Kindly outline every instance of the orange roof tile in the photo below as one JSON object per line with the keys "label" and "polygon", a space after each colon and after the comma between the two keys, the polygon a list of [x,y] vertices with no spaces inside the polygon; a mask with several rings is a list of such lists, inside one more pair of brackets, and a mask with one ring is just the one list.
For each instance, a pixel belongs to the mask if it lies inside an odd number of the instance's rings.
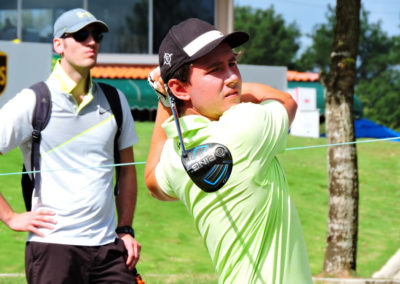
{"label": "orange roof tile", "polygon": [[[95,78],[120,79],[147,79],[148,74],[157,66],[155,65],[134,65],[100,64],[91,69],[91,75]],[[287,81],[315,81],[319,80],[319,73],[302,72],[292,71],[287,71]]]}
{"label": "orange roof tile", "polygon": [[148,74],[157,66],[153,65],[106,65],[100,64],[91,69],[91,73],[92,77],[97,78],[122,79],[147,79]]}
{"label": "orange roof tile", "polygon": [[318,73],[304,72],[291,71],[287,71],[287,80],[290,81],[315,81],[319,80],[319,75]]}

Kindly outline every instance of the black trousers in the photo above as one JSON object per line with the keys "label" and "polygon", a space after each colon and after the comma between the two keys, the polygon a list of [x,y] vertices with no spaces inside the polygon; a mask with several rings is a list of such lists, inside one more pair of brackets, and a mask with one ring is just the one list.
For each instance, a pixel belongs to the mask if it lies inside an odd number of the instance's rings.
{"label": "black trousers", "polygon": [[135,274],[129,270],[125,263],[126,259],[126,251],[122,240],[116,239],[114,243],[101,246],[82,246],[66,245],[32,242],[27,242],[26,246],[25,261],[26,276],[28,284],[62,284],[66,284],[121,283],[137,283]]}

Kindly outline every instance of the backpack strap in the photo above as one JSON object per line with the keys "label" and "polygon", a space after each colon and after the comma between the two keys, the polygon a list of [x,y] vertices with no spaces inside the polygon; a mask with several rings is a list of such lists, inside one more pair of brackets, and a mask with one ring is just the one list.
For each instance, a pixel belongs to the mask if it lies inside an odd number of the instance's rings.
{"label": "backpack strap", "polygon": [[[27,174],[23,175],[22,180],[23,194],[26,208],[29,212],[31,209],[31,204],[33,188],[35,188],[37,193],[39,193],[41,185],[40,162],[40,152],[41,132],[47,125],[49,121],[51,113],[51,109],[52,105],[50,92],[46,84],[42,81],[35,84],[30,87],[34,92],[36,96],[36,102],[33,114],[32,121],[33,132],[32,133],[31,164],[32,171],[39,171],[31,175],[33,176],[31,180]],[[24,170],[25,172],[25,165]]]}
{"label": "backpack strap", "polygon": [[[110,85],[101,82],[97,82],[100,86],[104,93],[111,108],[112,113],[113,113],[117,123],[118,128],[114,140],[114,163],[119,165],[120,161],[120,157],[119,153],[118,140],[121,133],[122,127],[122,122],[123,120],[121,103],[117,89]],[[114,194],[117,195],[119,194],[119,190],[118,185],[119,187],[120,166],[115,166],[116,176],[116,181],[114,190]]]}

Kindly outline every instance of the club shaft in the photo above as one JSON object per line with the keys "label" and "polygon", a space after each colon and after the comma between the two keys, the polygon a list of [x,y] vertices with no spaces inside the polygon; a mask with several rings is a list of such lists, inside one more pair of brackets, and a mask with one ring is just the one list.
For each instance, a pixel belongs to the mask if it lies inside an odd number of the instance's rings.
{"label": "club shaft", "polygon": [[174,98],[170,95],[168,97],[170,102],[171,108],[176,126],[177,128],[178,135],[182,149],[182,155],[186,155],[186,150],[183,141],[179,119],[177,112],[176,105]]}

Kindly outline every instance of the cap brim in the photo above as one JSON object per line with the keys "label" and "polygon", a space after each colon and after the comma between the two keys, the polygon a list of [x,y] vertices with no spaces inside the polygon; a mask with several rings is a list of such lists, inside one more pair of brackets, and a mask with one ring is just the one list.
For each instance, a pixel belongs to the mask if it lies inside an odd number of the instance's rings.
{"label": "cap brim", "polygon": [[208,54],[223,42],[227,42],[230,46],[231,48],[235,48],[245,43],[249,40],[249,34],[245,32],[237,31],[238,32],[233,32],[218,39],[210,43],[197,52],[197,53],[190,57],[186,63],[191,62],[200,58]]}
{"label": "cap brim", "polygon": [[78,31],[87,26],[92,24],[96,24],[100,28],[102,32],[108,32],[109,30],[108,26],[103,22],[99,20],[95,20],[87,22],[83,23],[80,23],[72,27],[67,31],[64,31],[68,33],[73,33]]}

